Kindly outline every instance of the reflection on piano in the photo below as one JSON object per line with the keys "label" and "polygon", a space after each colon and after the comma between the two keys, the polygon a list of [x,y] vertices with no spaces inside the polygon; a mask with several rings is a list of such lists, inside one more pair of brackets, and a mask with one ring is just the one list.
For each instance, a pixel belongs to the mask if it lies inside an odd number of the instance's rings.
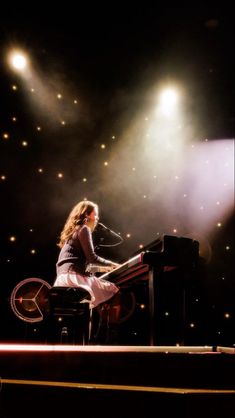
{"label": "reflection on piano", "polygon": [[186,276],[190,275],[192,270],[196,267],[199,256],[199,242],[189,238],[164,235],[162,239],[157,239],[144,248],[141,252],[135,255],[115,269],[109,272],[102,274],[100,278],[113,282],[121,287],[129,288],[142,281],[148,284],[148,299],[150,327],[150,345],[156,344],[157,340],[156,320],[155,314],[159,297],[164,297],[164,295],[159,295],[160,281],[165,272],[178,268],[181,270],[182,279]]}

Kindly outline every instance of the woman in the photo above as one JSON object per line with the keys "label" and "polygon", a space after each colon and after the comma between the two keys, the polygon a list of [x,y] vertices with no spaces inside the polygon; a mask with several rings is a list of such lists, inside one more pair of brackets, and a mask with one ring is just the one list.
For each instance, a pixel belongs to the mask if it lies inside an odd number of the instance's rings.
{"label": "woman", "polygon": [[98,222],[99,216],[98,205],[90,201],[81,201],[74,207],[70,213],[60,236],[60,240],[58,246],[61,248],[56,266],[57,273],[57,277],[53,286],[76,287],[80,287],[88,291],[91,296],[91,308],[95,307],[102,303],[111,299],[114,295],[119,293],[118,287],[114,284],[106,280],[101,279],[87,272],[87,268],[90,263],[94,263],[98,265],[104,265],[112,269],[118,267],[119,264],[100,257],[96,254],[93,245],[92,234]]}

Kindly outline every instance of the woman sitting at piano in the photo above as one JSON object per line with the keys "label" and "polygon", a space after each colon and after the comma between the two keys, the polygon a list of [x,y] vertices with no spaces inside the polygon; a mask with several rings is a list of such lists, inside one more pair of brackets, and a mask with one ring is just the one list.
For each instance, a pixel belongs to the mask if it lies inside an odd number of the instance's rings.
{"label": "woman sitting at piano", "polygon": [[[107,267],[107,271],[111,270],[119,266],[117,263],[100,257],[95,253],[92,236],[94,230],[98,223],[99,215],[98,205],[90,201],[81,201],[73,208],[68,217],[60,236],[60,240],[58,246],[61,248],[56,266],[56,270],[57,276],[53,286],[68,287],[79,287],[89,292],[90,296],[90,305],[92,308],[97,306],[104,302],[111,300],[112,304],[116,306],[115,301],[119,300],[119,288],[114,284],[108,281],[95,276],[87,271],[87,267],[91,263]],[[118,313],[118,308],[112,311]]]}

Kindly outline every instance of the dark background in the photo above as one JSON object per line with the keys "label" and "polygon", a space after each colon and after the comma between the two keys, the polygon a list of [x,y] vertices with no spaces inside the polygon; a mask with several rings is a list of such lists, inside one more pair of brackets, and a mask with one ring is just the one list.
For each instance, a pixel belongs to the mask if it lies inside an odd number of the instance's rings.
{"label": "dark background", "polygon": [[[64,5],[64,9],[46,13],[42,10],[28,11],[23,8],[0,17],[0,51],[1,55],[0,78],[0,176],[1,207],[0,236],[1,253],[0,258],[0,341],[27,341],[29,325],[17,317],[10,306],[10,295],[17,284],[28,278],[40,278],[52,285],[55,278],[55,265],[58,252],[57,241],[69,211],[77,202],[85,197],[98,203],[100,208],[101,221],[122,235],[124,242],[116,247],[98,248],[99,254],[122,263],[139,250],[139,244],[146,245],[165,233],[195,238],[200,241],[202,262],[188,292],[187,342],[194,344],[235,345],[234,324],[234,235],[233,194],[230,195],[230,207],[219,214],[222,228],[210,225],[210,208],[201,224],[192,219],[192,202],[181,208],[179,203],[181,190],[171,185],[169,194],[173,200],[166,199],[161,175],[155,185],[149,177],[163,163],[146,157],[143,138],[138,137],[138,128],[153,104],[154,92],[162,81],[177,80],[187,91],[186,109],[190,140],[195,144],[212,143],[233,142],[234,136],[234,20],[229,10],[213,9],[162,8],[147,5],[139,6],[79,6],[78,12]],[[10,69],[6,62],[7,51],[16,45],[29,53],[34,76],[26,80]],[[95,237],[98,244],[103,237],[106,243],[114,243],[113,238],[97,232]],[[171,300],[173,290],[170,282],[164,298]],[[166,176],[170,175],[169,155],[165,154]],[[39,335],[44,324],[37,322],[34,327]],[[195,182],[203,173],[194,171]],[[174,333],[174,322],[169,325],[169,333]],[[233,162],[233,143],[230,150],[230,158]],[[209,186],[206,195],[209,202],[211,190]],[[25,147],[21,145],[24,139],[29,144]],[[214,175],[215,188],[219,179]],[[62,94],[62,100],[57,99],[58,92]],[[58,178],[58,173],[63,173],[63,178]]]}

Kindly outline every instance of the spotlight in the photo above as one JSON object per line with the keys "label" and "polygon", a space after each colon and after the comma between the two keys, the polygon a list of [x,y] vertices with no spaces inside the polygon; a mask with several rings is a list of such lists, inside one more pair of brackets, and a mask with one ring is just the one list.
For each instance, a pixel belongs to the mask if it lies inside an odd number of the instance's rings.
{"label": "spotlight", "polygon": [[8,61],[11,67],[15,70],[21,72],[25,70],[27,66],[28,62],[28,60],[26,56],[23,52],[19,51],[14,51],[10,52],[8,57]]}
{"label": "spotlight", "polygon": [[171,88],[166,88],[168,89],[163,90],[161,94],[160,95],[160,103],[159,103],[162,113],[167,116],[171,115],[174,111],[178,102],[178,95],[175,89]]}

